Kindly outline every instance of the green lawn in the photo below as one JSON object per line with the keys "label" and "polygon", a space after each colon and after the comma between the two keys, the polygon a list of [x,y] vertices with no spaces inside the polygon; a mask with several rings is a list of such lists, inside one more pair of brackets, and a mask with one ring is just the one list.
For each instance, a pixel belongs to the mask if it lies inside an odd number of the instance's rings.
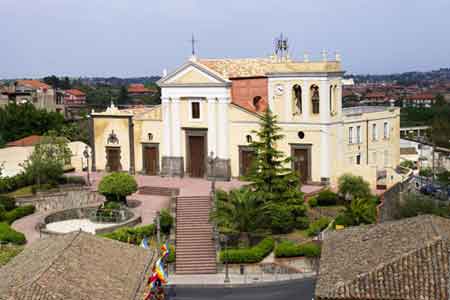
{"label": "green lawn", "polygon": [[7,194],[7,196],[14,197],[21,197],[30,196],[33,194],[32,191],[32,186],[25,186],[27,187],[23,187],[16,190]]}
{"label": "green lawn", "polygon": [[7,245],[0,245],[0,267],[4,265],[9,262],[12,258],[19,254],[23,249],[23,246]]}

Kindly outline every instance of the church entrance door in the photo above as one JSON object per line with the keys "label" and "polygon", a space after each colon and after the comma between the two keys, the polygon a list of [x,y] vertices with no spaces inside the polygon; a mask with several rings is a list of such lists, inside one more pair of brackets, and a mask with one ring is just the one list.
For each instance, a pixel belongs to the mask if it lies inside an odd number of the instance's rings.
{"label": "church entrance door", "polygon": [[120,147],[106,147],[106,155],[107,163],[106,168],[108,172],[116,172],[121,170],[121,165],[120,160],[121,158],[120,153]]}
{"label": "church entrance door", "polygon": [[144,168],[145,174],[150,175],[157,175],[158,171],[158,147],[156,146],[146,146],[148,145],[144,146],[143,152]]}
{"label": "church entrance door", "polygon": [[306,183],[310,177],[310,171],[309,173],[310,167],[310,160],[309,156],[308,149],[294,148],[293,151],[293,165],[295,172],[299,175],[301,183]]}
{"label": "church entrance door", "polygon": [[188,138],[188,149],[189,153],[188,166],[188,170],[191,177],[204,177],[205,171],[206,156],[205,155],[205,136],[199,136],[189,135]]}

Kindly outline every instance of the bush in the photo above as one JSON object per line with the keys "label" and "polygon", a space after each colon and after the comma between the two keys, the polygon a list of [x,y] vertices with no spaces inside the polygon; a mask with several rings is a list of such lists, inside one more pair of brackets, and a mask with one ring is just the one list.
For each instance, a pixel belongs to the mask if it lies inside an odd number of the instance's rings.
{"label": "bush", "polygon": [[314,207],[318,206],[318,201],[317,196],[312,196],[314,197],[309,198],[307,202],[308,203],[310,207]]}
{"label": "bush", "polygon": [[318,235],[321,231],[327,227],[331,221],[331,219],[327,217],[321,217],[321,218],[317,220],[310,224],[306,232],[308,236],[314,236]]}
{"label": "bush", "polygon": [[21,206],[14,209],[10,211],[5,212],[0,220],[0,221],[5,222],[9,224],[11,224],[16,220],[26,216],[34,213],[36,208],[32,205],[24,205],[26,206]]}
{"label": "bush", "polygon": [[415,167],[416,167],[414,162],[409,160],[405,160],[401,162],[400,165],[402,167],[411,169],[415,169]]}
{"label": "bush", "polygon": [[298,245],[290,241],[282,241],[276,246],[275,251],[275,257],[296,257],[300,256],[311,257],[319,257],[321,253],[321,248],[319,244],[312,242],[307,243]]}
{"label": "bush", "polygon": [[10,211],[16,208],[16,202],[14,198],[4,195],[0,195],[0,209],[2,209],[6,211]]}
{"label": "bush", "polygon": [[98,192],[105,196],[108,201],[126,202],[126,196],[130,195],[137,191],[137,184],[135,178],[127,173],[119,172],[114,172],[104,177],[103,177],[98,187]]}
{"label": "bush", "polygon": [[308,228],[310,223],[308,217],[304,216],[305,217],[297,217],[296,220],[295,228],[302,230],[306,229]]}
{"label": "bush", "polygon": [[433,170],[430,168],[423,168],[419,170],[419,175],[425,177],[431,177],[433,174]]}
{"label": "bush", "polygon": [[174,221],[173,218],[170,213],[167,209],[162,209],[160,212],[160,224],[161,232],[162,232],[167,235],[169,235]]}
{"label": "bush", "polygon": [[348,226],[353,226],[353,221],[351,217],[346,214],[342,213],[336,217],[334,222],[336,226],[337,225]]}
{"label": "bush", "polygon": [[11,177],[6,177],[0,178],[0,194],[10,192],[26,186],[30,184],[25,174],[21,173]]}
{"label": "bush", "polygon": [[273,238],[269,237],[264,239],[257,245],[253,247],[249,248],[245,248],[224,250],[220,252],[220,262],[237,263],[253,263],[260,262],[265,257],[273,250],[274,246],[274,242]]}
{"label": "bush", "polygon": [[337,204],[338,196],[337,194],[329,190],[325,190],[320,192],[319,193],[317,196],[317,204],[320,206],[328,206],[335,205]]}
{"label": "bush", "polygon": [[10,243],[20,245],[22,245],[26,243],[26,239],[24,235],[24,234],[21,233],[16,231],[10,227],[7,223],[0,223],[0,241],[3,243]]}
{"label": "bush", "polygon": [[119,203],[112,201],[108,201],[104,203],[104,207],[105,209],[114,210],[119,210],[121,207],[120,203]]}
{"label": "bush", "polygon": [[363,179],[363,177],[350,174],[345,174],[338,178],[338,187],[339,193],[345,197],[349,196],[351,199],[356,198],[367,198],[371,197],[370,184]]}
{"label": "bush", "polygon": [[132,228],[128,227],[120,228],[110,233],[104,234],[101,236],[108,238],[123,242],[130,243],[137,245],[140,244],[143,238],[153,236],[155,233],[155,229],[156,229],[154,224],[153,224]]}

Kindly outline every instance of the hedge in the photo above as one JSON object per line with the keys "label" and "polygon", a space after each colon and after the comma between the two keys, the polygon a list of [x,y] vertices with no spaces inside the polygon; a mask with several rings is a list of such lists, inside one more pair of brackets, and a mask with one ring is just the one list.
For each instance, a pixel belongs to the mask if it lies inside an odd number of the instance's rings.
{"label": "hedge", "polygon": [[318,201],[317,196],[312,196],[314,197],[309,198],[307,202],[308,203],[310,207],[314,207],[318,206]]}
{"label": "hedge", "polygon": [[263,259],[273,250],[275,242],[274,242],[273,238],[269,237],[264,239],[257,245],[253,247],[249,248],[234,249],[224,250],[220,252],[220,262],[237,263],[255,263],[260,261]]}
{"label": "hedge", "polygon": [[127,227],[120,228],[110,233],[102,234],[102,236],[108,238],[116,240],[123,242],[130,243],[138,245],[144,237],[149,237],[154,235],[156,228],[154,224],[149,224],[151,225],[147,225],[133,228]]}
{"label": "hedge", "polygon": [[278,257],[319,257],[321,253],[321,248],[319,244],[313,242],[309,242],[304,244],[298,245],[290,241],[282,241],[276,246],[275,251],[275,256]]}
{"label": "hedge", "polygon": [[10,211],[16,208],[16,203],[15,198],[4,195],[0,195],[0,210],[2,209],[6,211]]}
{"label": "hedge", "polygon": [[338,196],[337,194],[329,190],[325,190],[320,192],[319,192],[317,196],[317,202],[318,206],[328,206],[335,205],[337,204]]}
{"label": "hedge", "polygon": [[307,235],[310,236],[314,236],[318,234],[324,229],[328,226],[331,221],[331,219],[327,217],[321,217],[321,218],[311,223],[306,231]]}
{"label": "hedge", "polygon": [[22,245],[26,243],[26,239],[24,234],[21,233],[16,231],[9,226],[9,224],[5,223],[1,222],[3,223],[0,223],[0,242],[5,243],[10,243],[20,245]]}
{"label": "hedge", "polygon": [[34,213],[36,208],[32,205],[26,205],[24,206],[20,206],[10,211],[8,211],[0,215],[0,221],[5,222],[9,224],[11,224],[16,220],[26,216]]}

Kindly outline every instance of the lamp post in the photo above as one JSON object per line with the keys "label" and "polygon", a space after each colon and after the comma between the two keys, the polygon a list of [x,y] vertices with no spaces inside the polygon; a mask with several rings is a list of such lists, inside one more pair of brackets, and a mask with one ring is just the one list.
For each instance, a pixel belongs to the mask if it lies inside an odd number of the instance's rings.
{"label": "lamp post", "polygon": [[87,165],[87,171],[86,169],[87,175],[87,181],[88,185],[90,185],[90,181],[89,166],[89,156],[90,158],[88,146],[86,146],[84,152],[83,150],[83,155],[86,159]]}
{"label": "lamp post", "polygon": [[216,182],[215,169],[215,165],[218,158],[216,157],[214,157],[214,153],[212,150],[210,153],[210,158],[209,156],[208,162],[210,166],[211,174],[211,192],[214,197],[215,194],[215,186]]}
{"label": "lamp post", "polygon": [[228,252],[227,254],[228,246],[228,236],[223,234],[222,237],[223,242],[224,240],[225,248],[225,274],[224,283],[230,283],[229,271],[228,260]]}

